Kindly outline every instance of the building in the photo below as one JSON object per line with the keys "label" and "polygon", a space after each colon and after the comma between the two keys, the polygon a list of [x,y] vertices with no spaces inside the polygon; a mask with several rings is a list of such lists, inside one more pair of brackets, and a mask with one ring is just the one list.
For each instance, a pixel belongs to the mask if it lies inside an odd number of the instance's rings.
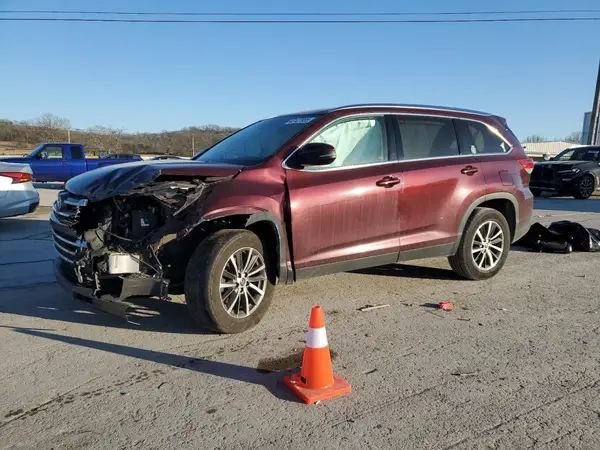
{"label": "building", "polygon": [[546,142],[523,143],[522,144],[528,156],[542,156],[546,154],[553,156],[555,156],[567,148],[572,147],[578,145],[577,143],[562,141],[550,141]]}

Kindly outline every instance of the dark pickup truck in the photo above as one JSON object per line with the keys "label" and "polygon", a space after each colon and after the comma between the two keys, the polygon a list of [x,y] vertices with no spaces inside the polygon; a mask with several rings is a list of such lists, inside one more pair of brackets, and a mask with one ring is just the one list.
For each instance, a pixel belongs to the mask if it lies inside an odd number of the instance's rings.
{"label": "dark pickup truck", "polygon": [[66,181],[80,174],[102,167],[141,160],[140,155],[131,155],[128,159],[120,158],[94,158],[86,159],[83,145],[74,143],[45,143],[40,145],[30,153],[22,157],[14,157],[0,158],[3,162],[12,162],[28,164],[32,169],[34,181],[41,182],[61,182]]}

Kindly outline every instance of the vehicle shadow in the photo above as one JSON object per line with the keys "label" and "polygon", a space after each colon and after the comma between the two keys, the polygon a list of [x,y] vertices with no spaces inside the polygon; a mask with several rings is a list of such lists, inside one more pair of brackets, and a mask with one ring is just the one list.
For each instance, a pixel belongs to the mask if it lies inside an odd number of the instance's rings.
{"label": "vehicle shadow", "polygon": [[356,270],[351,272],[352,273],[367,275],[373,275],[408,278],[421,279],[455,280],[461,279],[452,270],[448,269],[401,264],[390,264],[388,265]]}
{"label": "vehicle shadow", "polygon": [[263,386],[276,397],[282,400],[299,403],[299,401],[291,392],[284,387],[281,381],[282,372],[266,372],[255,368],[201,358],[197,358],[158,351],[142,349],[134,347],[56,334],[43,330],[27,328],[8,327],[19,333],[31,336],[102,351],[165,365],[177,368],[181,368],[200,373]]}
{"label": "vehicle shadow", "polygon": [[64,187],[64,183],[41,182],[34,182],[33,184],[36,189],[43,189],[62,190]]}
{"label": "vehicle shadow", "polygon": [[600,196],[593,196],[586,200],[579,200],[574,198],[564,197],[537,197],[534,201],[534,217],[538,211],[553,211],[570,212],[593,213],[600,213]]}
{"label": "vehicle shadow", "polygon": [[[28,239],[36,239],[40,236],[44,235],[50,238],[51,231],[49,223],[47,219],[38,219],[35,215],[37,211],[34,214],[22,217],[0,218],[0,240],[9,241]],[[44,209],[39,214],[46,214],[47,212],[45,207],[40,209]]]}
{"label": "vehicle shadow", "polygon": [[57,283],[51,281],[41,284],[34,283],[20,287],[0,288],[0,309],[1,313],[68,323],[143,331],[179,334],[216,334],[193,321],[185,304],[177,301],[167,301],[154,298],[133,298],[126,300],[131,306],[127,313],[128,320],[102,312],[86,301],[74,299],[60,288]]}

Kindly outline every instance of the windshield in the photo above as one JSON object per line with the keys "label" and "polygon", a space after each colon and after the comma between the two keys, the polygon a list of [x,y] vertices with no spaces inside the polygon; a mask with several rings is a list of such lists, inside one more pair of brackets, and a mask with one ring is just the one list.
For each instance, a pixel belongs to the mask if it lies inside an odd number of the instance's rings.
{"label": "windshield", "polygon": [[566,150],[557,156],[556,160],[563,161],[598,161],[600,153],[600,148],[583,148],[581,149],[572,149]]}
{"label": "windshield", "polygon": [[40,145],[36,147],[33,151],[26,155],[26,156],[31,158],[35,156],[36,154],[45,144],[40,144]]}
{"label": "windshield", "polygon": [[207,150],[192,158],[201,162],[220,162],[244,165],[254,165],[262,162],[272,155],[287,142],[303,130],[316,119],[318,115],[298,115],[294,116],[284,116],[266,119],[251,125],[226,138]]}

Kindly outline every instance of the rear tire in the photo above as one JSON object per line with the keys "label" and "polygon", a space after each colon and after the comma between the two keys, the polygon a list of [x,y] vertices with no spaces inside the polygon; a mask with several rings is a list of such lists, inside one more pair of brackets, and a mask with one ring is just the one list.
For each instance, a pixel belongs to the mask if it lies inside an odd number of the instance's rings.
{"label": "rear tire", "polygon": [[202,326],[221,333],[241,333],[255,326],[262,319],[271,303],[274,287],[268,275],[267,259],[264,253],[262,242],[257,235],[247,230],[220,230],[204,239],[195,250],[187,266],[185,280],[185,299],[192,318]]}
{"label": "rear tire", "polygon": [[593,193],[595,189],[595,180],[593,176],[589,175],[584,175],[579,182],[573,196],[577,199],[588,199]]}
{"label": "rear tire", "polygon": [[452,270],[461,277],[472,280],[481,280],[491,278],[499,272],[505,263],[511,243],[510,229],[506,218],[497,210],[489,208],[476,208],[467,222],[456,254],[448,258]]}

